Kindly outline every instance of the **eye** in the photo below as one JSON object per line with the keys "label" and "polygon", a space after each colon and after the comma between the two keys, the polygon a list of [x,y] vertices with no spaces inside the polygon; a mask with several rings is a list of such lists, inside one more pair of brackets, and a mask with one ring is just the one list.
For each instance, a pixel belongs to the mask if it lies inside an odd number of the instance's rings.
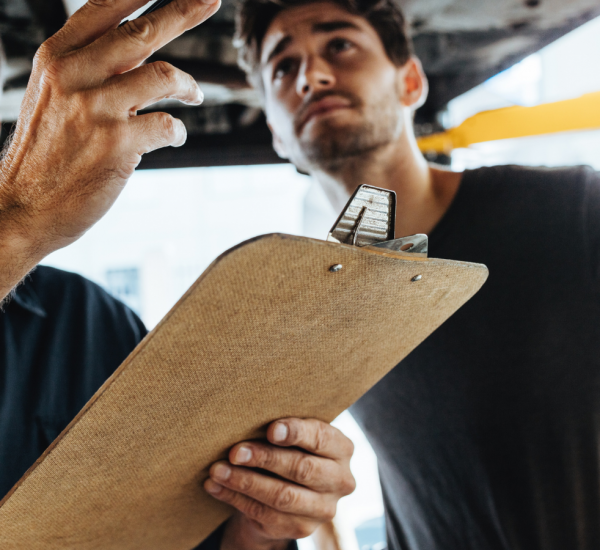
{"label": "eye", "polygon": [[334,55],[347,51],[353,47],[353,43],[346,39],[339,37],[333,39],[328,43],[327,48],[330,53]]}
{"label": "eye", "polygon": [[273,77],[275,79],[282,79],[293,71],[294,67],[294,61],[290,58],[284,58],[276,65],[274,70]]}

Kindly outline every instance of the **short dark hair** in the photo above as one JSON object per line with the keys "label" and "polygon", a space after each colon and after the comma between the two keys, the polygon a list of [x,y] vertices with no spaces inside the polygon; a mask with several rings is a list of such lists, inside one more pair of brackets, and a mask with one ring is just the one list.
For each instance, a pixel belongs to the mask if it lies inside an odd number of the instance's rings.
{"label": "short dark hair", "polygon": [[254,87],[262,89],[262,82],[260,76],[260,61],[262,41],[272,21],[278,14],[286,9],[322,1],[329,1],[341,7],[352,14],[364,17],[376,31],[381,39],[388,57],[397,66],[402,66],[409,60],[413,52],[413,46],[407,29],[406,20],[397,0],[240,0],[237,11],[235,44],[238,48],[238,61],[240,66],[246,73],[249,81]]}

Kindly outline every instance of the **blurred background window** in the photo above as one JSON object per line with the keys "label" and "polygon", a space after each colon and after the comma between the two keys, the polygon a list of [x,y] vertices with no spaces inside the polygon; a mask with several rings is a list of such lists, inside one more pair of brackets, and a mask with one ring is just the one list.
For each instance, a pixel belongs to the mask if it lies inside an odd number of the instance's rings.
{"label": "blurred background window", "polygon": [[106,290],[115,297],[123,302],[139,315],[141,314],[141,299],[139,275],[139,268],[135,267],[134,268],[116,269],[110,269],[106,271]]}
{"label": "blurred background window", "polygon": [[[575,98],[590,92],[600,92],[600,71],[592,67],[590,61],[600,55],[600,17],[587,23],[509,69],[492,78],[483,84],[451,101],[441,117],[444,127],[455,127],[470,116],[482,111],[517,105],[530,106]],[[536,166],[556,166],[588,164],[600,171],[600,130],[593,131],[564,133],[483,143],[454,151],[452,155],[452,169],[459,170],[503,164],[514,164]]]}

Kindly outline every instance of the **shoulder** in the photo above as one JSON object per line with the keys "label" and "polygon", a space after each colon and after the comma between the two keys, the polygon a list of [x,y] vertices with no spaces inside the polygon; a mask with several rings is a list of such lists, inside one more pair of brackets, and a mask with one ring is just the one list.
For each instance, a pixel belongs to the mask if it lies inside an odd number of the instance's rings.
{"label": "shoulder", "polygon": [[100,286],[85,278],[78,274],[54,268],[47,266],[39,265],[32,271],[24,281],[24,285],[33,289],[38,293],[43,302],[47,304],[66,297],[89,295],[95,295],[103,298],[109,301],[114,300]]}
{"label": "shoulder", "polygon": [[514,221],[523,217],[538,217],[540,222],[543,218],[559,224],[573,222],[582,216],[591,186],[598,183],[599,174],[587,166],[563,167],[559,168],[508,166],[493,166],[465,172],[463,182],[466,197],[468,201],[492,212],[502,211]]}
{"label": "shoulder", "polygon": [[39,266],[28,276],[23,285],[23,289],[17,289],[18,294],[24,292],[34,296],[39,300],[40,305],[50,318],[67,320],[72,323],[79,322],[88,325],[102,325],[108,329],[112,326],[117,330],[127,329],[138,342],[145,335],[146,330],[142,322],[132,310],[109,294],[97,284],[77,274],[45,266]]}
{"label": "shoulder", "polygon": [[534,192],[541,191],[548,193],[558,193],[567,194],[579,191],[587,186],[590,181],[598,180],[598,173],[588,166],[574,166],[553,168],[547,167],[533,167],[510,165],[487,167],[466,171],[464,179],[467,183],[490,189],[500,188],[506,191]]}

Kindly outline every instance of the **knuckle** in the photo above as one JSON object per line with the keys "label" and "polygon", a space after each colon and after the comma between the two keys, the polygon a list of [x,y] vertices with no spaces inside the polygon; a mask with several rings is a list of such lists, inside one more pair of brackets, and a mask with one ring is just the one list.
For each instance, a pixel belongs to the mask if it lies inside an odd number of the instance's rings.
{"label": "knuckle", "polygon": [[315,464],[312,458],[307,455],[303,455],[298,458],[294,468],[295,472],[295,476],[297,480],[301,483],[305,483],[312,479],[315,471]]}
{"label": "knuckle", "polygon": [[289,538],[296,539],[303,539],[308,537],[312,535],[315,530],[315,526],[310,525],[305,523],[296,524],[289,535]]}
{"label": "knuckle", "polygon": [[346,456],[351,457],[354,455],[355,447],[354,443],[348,438],[346,438]]}
{"label": "knuckle", "polygon": [[169,63],[163,61],[159,61],[152,64],[154,70],[156,75],[164,84],[169,85],[174,84],[177,80],[178,74],[177,70],[174,66]]}
{"label": "knuckle", "polygon": [[255,520],[260,522],[265,519],[267,510],[266,506],[261,503],[257,501],[253,501],[249,504],[246,515]]}
{"label": "knuckle", "polygon": [[120,4],[120,0],[88,0],[88,5],[95,7],[102,8],[106,8],[113,9],[119,5]]}
{"label": "knuckle", "polygon": [[268,449],[260,445],[252,445],[251,449],[252,455],[251,463],[253,467],[267,468],[271,461],[269,454]]}
{"label": "knuckle", "polygon": [[346,496],[354,492],[356,488],[356,479],[351,475],[347,475],[342,481],[341,486],[341,490],[342,494]]}
{"label": "knuckle", "polygon": [[319,422],[316,427],[315,440],[314,448],[316,453],[319,454],[325,450],[330,440],[330,435],[328,430],[326,430],[325,425]]}
{"label": "knuckle", "polygon": [[146,18],[136,18],[138,19],[131,20],[121,27],[120,28],[125,37],[133,41],[144,45],[152,30],[152,23]]}
{"label": "knuckle", "polygon": [[274,508],[281,510],[286,511],[294,507],[295,503],[296,505],[297,497],[295,492],[291,487],[284,486],[276,491],[274,502]]}
{"label": "knuckle", "polygon": [[258,452],[257,457],[261,466],[258,467],[262,467],[268,470],[270,470],[278,466],[278,459],[277,454],[272,448],[264,447]]}
{"label": "knuckle", "polygon": [[46,63],[53,55],[53,49],[51,40],[46,40],[38,49],[34,57],[34,66],[37,65]]}
{"label": "knuckle", "polygon": [[322,515],[322,519],[326,522],[332,521],[335,518],[337,510],[337,507],[334,503],[333,505],[327,506]]}
{"label": "knuckle", "polygon": [[160,113],[156,116],[158,116],[158,121],[164,133],[169,137],[174,137],[176,133],[176,123],[174,117],[167,113]]}
{"label": "knuckle", "polygon": [[59,57],[55,57],[51,59],[46,61],[41,71],[42,80],[45,81],[57,83],[62,79],[66,72],[67,68],[67,59]]}
{"label": "knuckle", "polygon": [[254,478],[250,475],[241,475],[236,484],[238,489],[244,493],[248,493],[253,491],[254,485]]}
{"label": "knuckle", "polygon": [[181,0],[175,0],[173,3],[174,7],[177,11],[177,12],[182,18],[186,18],[194,14],[197,10],[197,3],[191,2],[185,2]]}
{"label": "knuckle", "polygon": [[239,496],[234,491],[226,490],[221,490],[218,495],[210,495],[222,501],[233,506],[240,506]]}

